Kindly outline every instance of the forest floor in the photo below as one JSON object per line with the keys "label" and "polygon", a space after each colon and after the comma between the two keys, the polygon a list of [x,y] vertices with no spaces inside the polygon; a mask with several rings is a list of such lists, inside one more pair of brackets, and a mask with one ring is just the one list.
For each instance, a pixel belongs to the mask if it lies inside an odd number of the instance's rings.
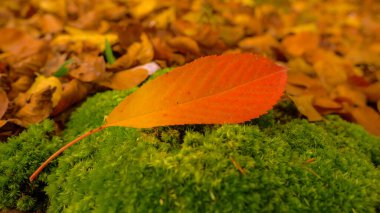
{"label": "forest floor", "polygon": [[72,0],[1,0],[0,5],[0,140],[19,133],[22,129],[50,117],[55,119],[57,133],[62,129],[73,108],[91,94],[109,89],[124,90],[137,86],[157,69],[182,65],[202,56],[218,54],[248,52],[264,55],[288,68],[288,81],[284,98],[292,100],[301,114],[307,117],[309,121],[323,120],[325,114],[338,114],[347,120],[360,124],[372,134],[380,136],[380,2],[373,0],[290,1],[218,0],[196,0],[190,1],[160,0],[133,1],[115,0],[96,0],[92,1]]}

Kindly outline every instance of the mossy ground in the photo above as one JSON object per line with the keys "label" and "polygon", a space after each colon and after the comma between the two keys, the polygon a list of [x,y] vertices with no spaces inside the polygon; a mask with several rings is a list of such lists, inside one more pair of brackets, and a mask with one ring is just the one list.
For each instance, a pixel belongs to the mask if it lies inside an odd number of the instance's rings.
{"label": "mossy ground", "polygon": [[[258,119],[240,125],[191,125],[145,129],[137,129],[118,127],[108,128],[85,139],[65,152],[39,180],[41,189],[47,183],[45,190],[49,198],[48,212],[209,212],[375,212],[380,210],[380,172],[378,166],[380,162],[380,139],[369,135],[360,127],[346,122],[335,116],[328,117],[326,121],[311,124],[305,120],[293,117],[291,112],[292,106],[283,102],[273,111]],[[89,130],[102,124],[105,117],[130,91],[110,91],[91,98],[74,113],[64,133],[63,141],[68,141]],[[16,149],[11,141],[4,145],[15,151],[7,153],[3,156],[18,156],[26,150],[34,150],[27,154],[41,162],[42,154],[41,147],[34,147],[37,141],[27,141],[29,147]],[[18,166],[37,167],[26,163],[27,159],[18,159]],[[31,172],[30,168],[19,174],[24,181]],[[1,161],[1,168],[13,168]],[[3,182],[2,187],[6,186],[10,182]]]}

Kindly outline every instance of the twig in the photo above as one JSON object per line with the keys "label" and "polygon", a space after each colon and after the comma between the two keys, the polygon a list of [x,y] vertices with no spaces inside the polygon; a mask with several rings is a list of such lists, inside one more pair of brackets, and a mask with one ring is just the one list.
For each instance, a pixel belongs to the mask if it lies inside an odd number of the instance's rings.
{"label": "twig", "polygon": [[240,173],[240,174],[245,175],[246,173],[244,169],[240,166],[240,164],[231,157],[230,156],[230,160],[231,160],[233,164]]}
{"label": "twig", "polygon": [[41,165],[29,178],[30,182],[33,182],[42,171],[49,163],[63,152],[68,148],[75,144],[84,138],[103,129],[107,127],[108,126],[104,125],[97,128],[93,129],[86,133],[78,137],[64,146],[52,155],[43,163]]}

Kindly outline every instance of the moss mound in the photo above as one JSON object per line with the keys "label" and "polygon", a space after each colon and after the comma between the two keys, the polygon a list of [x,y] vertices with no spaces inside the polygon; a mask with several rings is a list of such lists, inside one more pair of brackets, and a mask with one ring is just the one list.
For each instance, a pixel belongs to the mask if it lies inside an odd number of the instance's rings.
{"label": "moss mound", "polygon": [[28,179],[28,178],[38,166],[58,148],[62,143],[58,137],[52,137],[51,133],[53,132],[53,121],[47,120],[40,124],[32,126],[18,136],[10,138],[7,143],[0,144],[0,209],[12,208],[12,209],[16,208],[23,211],[29,211],[46,208],[47,198],[42,189],[45,185],[46,176],[46,172],[49,172],[54,165],[42,173],[38,181],[31,184]]}
{"label": "moss mound", "polygon": [[[277,123],[277,118],[281,113],[273,112],[255,121],[241,125],[185,126],[157,128],[146,130],[116,127],[106,129],[91,136],[68,150],[58,159],[59,165],[48,177],[46,190],[50,200],[49,212],[153,212],[197,212],[201,211],[224,212],[351,212],[377,212],[380,206],[380,172],[378,168],[380,156],[380,140],[367,134],[361,127],[345,122],[336,117],[329,117],[326,122],[311,124],[304,120],[296,119]],[[103,123],[104,116],[130,92],[120,92],[112,91],[97,95],[86,102],[72,117],[65,134],[65,140],[70,140],[82,133]]]}

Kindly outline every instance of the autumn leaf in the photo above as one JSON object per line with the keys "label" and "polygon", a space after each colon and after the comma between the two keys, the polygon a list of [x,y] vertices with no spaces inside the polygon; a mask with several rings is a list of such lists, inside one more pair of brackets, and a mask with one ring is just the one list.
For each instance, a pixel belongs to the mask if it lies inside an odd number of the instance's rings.
{"label": "autumn leaf", "polygon": [[61,98],[58,103],[55,107],[52,113],[54,115],[56,115],[60,113],[69,108],[69,107],[82,100],[87,96],[91,89],[91,86],[87,83],[82,82],[76,79],[74,79],[69,82],[64,84],[63,85],[63,86]]}
{"label": "autumn leaf", "polygon": [[116,90],[125,90],[130,89],[137,86],[141,83],[150,75],[151,75],[156,72],[159,68],[159,67],[156,63],[152,62],[147,64],[130,69],[122,71],[117,72],[111,75],[108,79],[104,79],[104,80],[97,83],[101,85]]}
{"label": "autumn leaf", "polygon": [[104,74],[106,65],[104,60],[103,57],[94,55],[85,55],[83,58],[82,62],[78,68],[70,71],[70,75],[73,77],[85,82],[89,82],[96,81],[102,78],[103,73]]}
{"label": "autumn leaf", "polygon": [[166,74],[147,83],[134,93],[129,96],[114,109],[106,119],[106,124],[91,131],[79,137],[60,149],[42,164],[31,176],[29,180],[33,181],[42,170],[52,160],[65,150],[85,137],[110,126],[122,126],[140,128],[147,128],[159,126],[191,124],[213,124],[240,123],[262,115],[272,108],[282,95],[286,84],[286,69],[261,56],[245,53],[247,54],[229,54],[218,56],[209,56],[198,59],[191,63],[177,68]]}
{"label": "autumn leaf", "polygon": [[47,77],[41,75],[36,78],[34,83],[33,84],[26,93],[32,95],[32,94],[36,94],[47,88],[49,88],[53,89],[52,99],[51,100],[54,108],[57,105],[61,97],[62,93],[62,87],[61,83],[58,78],[54,77],[55,76]]}
{"label": "autumn leaf", "polygon": [[290,96],[291,99],[295,104],[299,112],[307,117],[309,121],[319,121],[323,119],[323,118],[319,112],[317,111],[313,105],[314,97],[314,95],[308,94],[310,95],[305,95],[295,96],[297,97]]}
{"label": "autumn leaf", "polygon": [[65,31],[69,34],[63,34],[56,37],[52,42],[53,45],[64,44],[62,43],[79,42],[88,42],[95,45],[102,51],[105,49],[105,42],[104,42],[106,39],[112,44],[116,42],[117,38],[118,38],[116,34],[112,33],[104,34],[100,34],[96,32],[90,31],[84,31],[76,28],[70,27],[65,27]]}
{"label": "autumn leaf", "polygon": [[116,107],[107,118],[107,126],[125,126],[143,128],[158,126],[182,124],[232,123],[239,123],[259,116],[271,108],[281,96],[285,86],[286,75],[285,68],[277,65],[262,57],[249,54],[228,54],[228,55],[204,57],[184,66],[177,68],[165,75],[146,84]]}
{"label": "autumn leaf", "polygon": [[380,136],[380,114],[373,109],[367,106],[363,106],[359,107],[356,107],[350,110],[351,115],[355,121],[364,127],[369,132],[375,135]]}
{"label": "autumn leaf", "polygon": [[7,95],[3,89],[1,87],[0,90],[0,121],[1,119],[7,110],[8,108],[9,101]]}
{"label": "autumn leaf", "polygon": [[42,121],[48,117],[51,113],[53,108],[52,97],[54,89],[49,86],[44,89],[37,92],[31,94],[26,102],[19,111],[15,114],[15,118],[8,120],[21,126],[26,127],[32,124],[38,123]]}
{"label": "autumn leaf", "polygon": [[313,32],[309,32],[305,31],[304,32],[300,32],[296,34],[292,35],[289,36],[284,39],[282,43],[284,47],[285,50],[291,55],[296,56],[300,56],[306,52],[315,50],[318,46],[319,42],[319,35]]}
{"label": "autumn leaf", "polygon": [[37,53],[38,52],[45,46],[45,42],[36,39],[20,30],[12,28],[3,28],[1,29],[0,30],[0,49],[4,51],[4,52],[8,52],[16,56],[20,59]]}

